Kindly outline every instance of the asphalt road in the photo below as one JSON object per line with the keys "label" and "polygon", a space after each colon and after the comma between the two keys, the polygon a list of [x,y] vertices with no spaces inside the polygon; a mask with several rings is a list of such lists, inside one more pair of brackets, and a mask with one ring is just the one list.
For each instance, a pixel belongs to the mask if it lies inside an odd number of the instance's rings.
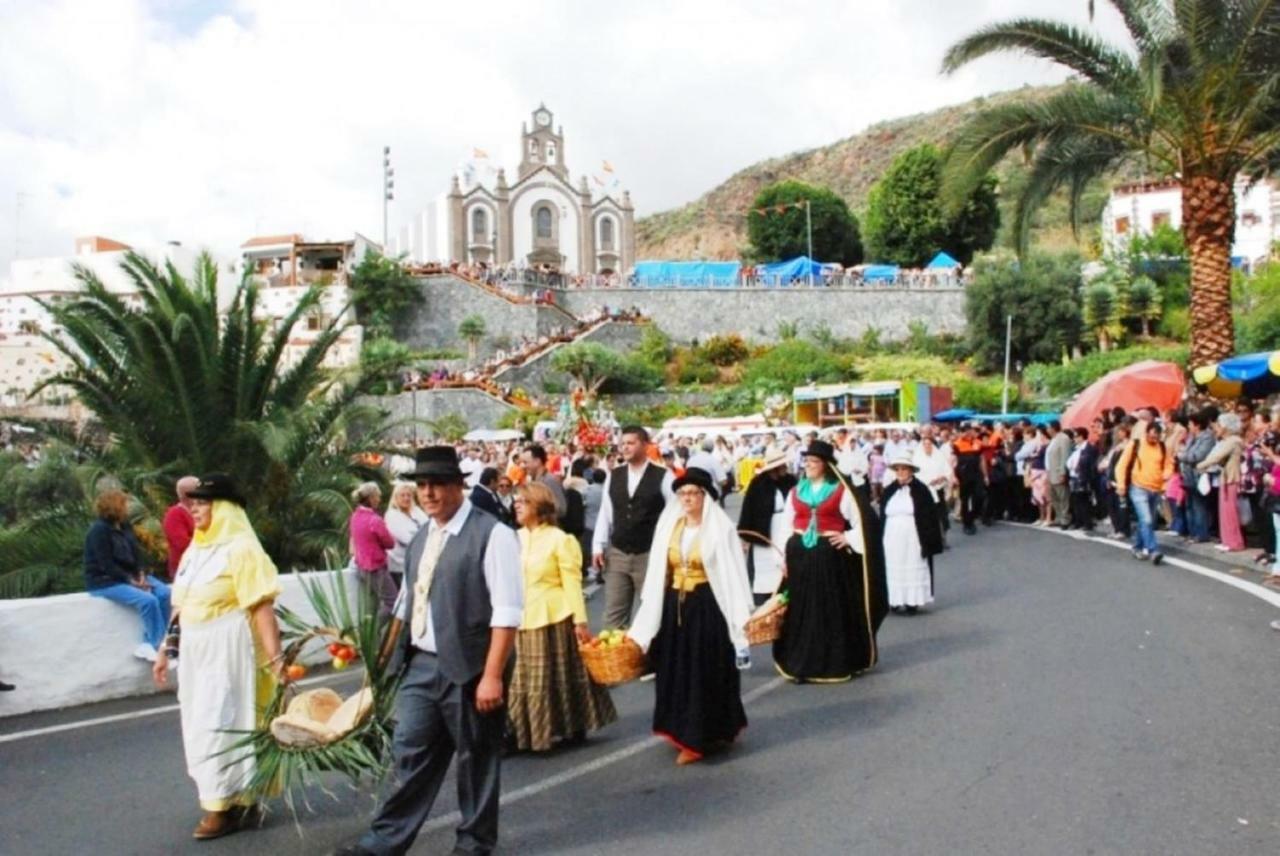
{"label": "asphalt road", "polygon": [[[968,539],[953,530],[953,547],[937,563],[938,603],[925,615],[889,618],[881,632],[882,663],[874,672],[847,685],[797,687],[778,683],[764,648],[743,681],[750,727],[730,754],[685,768],[674,767],[674,751],[649,736],[652,684],[632,684],[614,691],[621,719],[579,748],[506,761],[501,852],[517,854],[1267,854],[1280,853],[1280,681],[1275,664],[1280,635],[1268,628],[1276,607],[1183,569],[1138,563],[1121,551],[1027,529],[999,526]],[[323,853],[360,835],[374,798],[335,782],[331,794],[314,793],[297,826],[279,811],[259,830],[204,844],[188,837],[200,813],[182,761],[177,713],[166,712],[0,743],[0,854]],[[0,735],[121,712],[143,714],[173,701],[166,697],[0,721]],[[430,820],[413,853],[447,853],[452,845],[451,820]],[[434,818],[455,810],[451,781],[445,784]]]}

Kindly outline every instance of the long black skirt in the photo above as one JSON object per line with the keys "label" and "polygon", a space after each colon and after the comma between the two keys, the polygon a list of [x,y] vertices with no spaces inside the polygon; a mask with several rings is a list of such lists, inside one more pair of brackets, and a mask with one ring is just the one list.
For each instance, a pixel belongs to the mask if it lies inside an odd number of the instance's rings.
{"label": "long black skirt", "polygon": [[837,549],[823,538],[814,548],[805,548],[798,534],[788,540],[786,552],[788,573],[786,584],[789,594],[788,610],[781,637],[773,645],[773,655],[778,672],[788,679],[813,682],[843,682],[875,664],[877,655],[873,620],[869,620],[863,581],[862,556]]}
{"label": "long black skirt", "polygon": [[701,754],[733,740],[748,723],[740,695],[740,675],[735,662],[736,656],[725,621],[708,584],[704,584],[685,594],[682,609],[678,591],[670,589],[665,592],[661,626],[650,647],[650,661],[656,673],[653,730],[679,747]]}

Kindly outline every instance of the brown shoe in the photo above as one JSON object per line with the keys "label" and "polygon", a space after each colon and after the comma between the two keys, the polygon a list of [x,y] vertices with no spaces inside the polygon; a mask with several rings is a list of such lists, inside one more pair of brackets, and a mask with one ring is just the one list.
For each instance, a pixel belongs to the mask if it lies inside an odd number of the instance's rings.
{"label": "brown shoe", "polygon": [[240,827],[238,821],[231,811],[208,811],[202,818],[193,832],[193,838],[200,840],[209,840],[219,838],[237,831]]}

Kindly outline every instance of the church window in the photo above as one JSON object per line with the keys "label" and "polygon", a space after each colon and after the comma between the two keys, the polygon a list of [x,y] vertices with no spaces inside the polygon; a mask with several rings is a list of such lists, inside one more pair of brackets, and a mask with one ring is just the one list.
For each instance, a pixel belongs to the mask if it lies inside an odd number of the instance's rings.
{"label": "church window", "polygon": [[536,209],[535,215],[536,221],[536,236],[539,238],[552,238],[552,216],[551,207],[544,205]]}
{"label": "church window", "polygon": [[472,210],[471,220],[472,230],[472,240],[476,243],[484,243],[486,238],[488,237],[487,212],[482,208],[477,207]]}
{"label": "church window", "polygon": [[530,138],[528,147],[529,153],[532,157],[536,159],[538,152],[538,145],[536,140]]}
{"label": "church window", "polygon": [[601,221],[600,236],[601,248],[604,250],[613,250],[614,246],[614,223],[612,218],[608,217],[604,217]]}
{"label": "church window", "polygon": [[551,161],[555,160],[556,156],[556,148],[554,143],[547,143],[547,160]]}

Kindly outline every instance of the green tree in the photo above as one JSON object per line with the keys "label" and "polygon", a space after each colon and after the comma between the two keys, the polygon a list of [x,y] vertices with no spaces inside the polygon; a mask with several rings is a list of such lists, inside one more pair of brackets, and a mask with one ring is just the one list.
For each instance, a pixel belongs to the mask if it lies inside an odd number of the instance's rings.
{"label": "green tree", "polygon": [[410,347],[392,338],[382,337],[364,340],[361,351],[362,385],[363,390],[371,394],[392,394],[399,391],[401,387],[400,372],[411,363],[415,355]]}
{"label": "green tree", "polygon": [[350,282],[353,304],[358,322],[364,326],[366,338],[391,337],[395,320],[421,300],[419,283],[406,271],[399,260],[386,257],[374,250],[365,255],[351,273]]}
{"label": "green tree", "polygon": [[1085,288],[1083,304],[1083,322],[1085,327],[1097,337],[1099,350],[1103,352],[1110,350],[1113,341],[1120,331],[1119,319],[1120,301],[1116,289],[1111,283],[1104,281],[1097,281]]}
{"label": "green tree", "polygon": [[848,367],[826,350],[811,342],[800,339],[790,339],[776,345],[765,352],[748,360],[743,367],[742,384],[746,387],[789,394],[794,387],[817,382],[835,382],[845,379],[849,374]]}
{"label": "green tree", "polygon": [[476,360],[479,342],[483,339],[486,332],[486,324],[484,318],[477,314],[472,314],[463,319],[459,326],[458,331],[459,336],[468,342],[468,361],[473,364]]}
{"label": "green tree", "polygon": [[1109,0],[1128,30],[1133,47],[1111,45],[1078,28],[1052,20],[1020,19],[987,26],[953,45],[944,58],[942,69],[950,73],[987,54],[1014,52],[1050,60],[1071,70],[1079,80],[1048,95],[985,108],[971,119],[953,139],[944,170],[946,199],[957,208],[977,183],[1007,154],[1026,151],[1032,155],[1031,174],[1015,206],[1015,233],[1023,251],[1034,214],[1050,193],[1063,186],[1069,190],[1073,216],[1087,182],[1135,159],[1161,175],[1178,176],[1181,184],[1183,232],[1189,249],[1191,273],[1191,364],[1198,367],[1226,358],[1234,351],[1230,255],[1235,219],[1234,182],[1241,173],[1257,178],[1280,167],[1280,6],[1270,0]]}
{"label": "green tree", "polygon": [[1080,259],[1075,253],[1052,256],[1034,253],[1020,260],[1006,252],[975,258],[972,282],[966,287],[965,308],[970,342],[976,363],[984,370],[995,371],[1003,368],[1006,316],[1013,315],[1011,358],[1024,363],[1054,361],[1079,343],[1082,327],[1080,295]]}
{"label": "green tree", "polygon": [[861,262],[863,255],[858,221],[842,198],[829,189],[794,180],[784,180],[764,188],[755,198],[748,220],[748,237],[754,257],[764,261],[778,261],[809,254],[805,207],[789,207],[779,213],[777,207],[807,200],[811,209],[812,253],[814,260],[851,265]]}
{"label": "green tree", "polygon": [[1150,277],[1140,276],[1131,283],[1128,290],[1126,309],[1127,316],[1140,322],[1143,337],[1150,337],[1150,322],[1159,320],[1162,310],[1159,290],[1156,284]]}
{"label": "green tree", "polygon": [[996,182],[990,175],[978,183],[954,216],[946,210],[940,197],[942,157],[935,145],[925,143],[899,154],[884,175],[870,190],[863,226],[867,254],[874,260],[921,268],[939,251],[945,250],[965,264],[971,261],[974,253],[991,248],[1000,222],[995,192]]}
{"label": "green tree", "polygon": [[377,477],[377,472],[353,463],[355,454],[373,448],[385,427],[380,414],[354,403],[359,387],[322,367],[324,357],[345,329],[335,318],[291,365],[284,360],[293,326],[318,305],[323,287],[311,288],[273,333],[261,319],[258,288],[245,278],[236,289],[220,319],[216,267],[209,255],[200,256],[190,280],[171,265],[162,268],[131,252],[121,265],[142,303],[136,309],[106,287],[90,269],[75,269],[82,290],[69,300],[45,307],[62,333],[45,335],[70,363],[69,369],[47,379],[43,385],[69,388],[95,415],[112,442],[102,462],[157,515],[169,503],[175,478],[191,473],[228,472],[240,482],[249,500],[248,512],[265,547],[281,569],[319,566],[346,546],[347,493],[354,479]]}
{"label": "green tree", "polygon": [[581,341],[561,346],[556,349],[551,358],[551,369],[570,375],[588,394],[594,395],[602,387],[604,383],[619,372],[622,367],[623,362],[616,352],[597,342]]}

